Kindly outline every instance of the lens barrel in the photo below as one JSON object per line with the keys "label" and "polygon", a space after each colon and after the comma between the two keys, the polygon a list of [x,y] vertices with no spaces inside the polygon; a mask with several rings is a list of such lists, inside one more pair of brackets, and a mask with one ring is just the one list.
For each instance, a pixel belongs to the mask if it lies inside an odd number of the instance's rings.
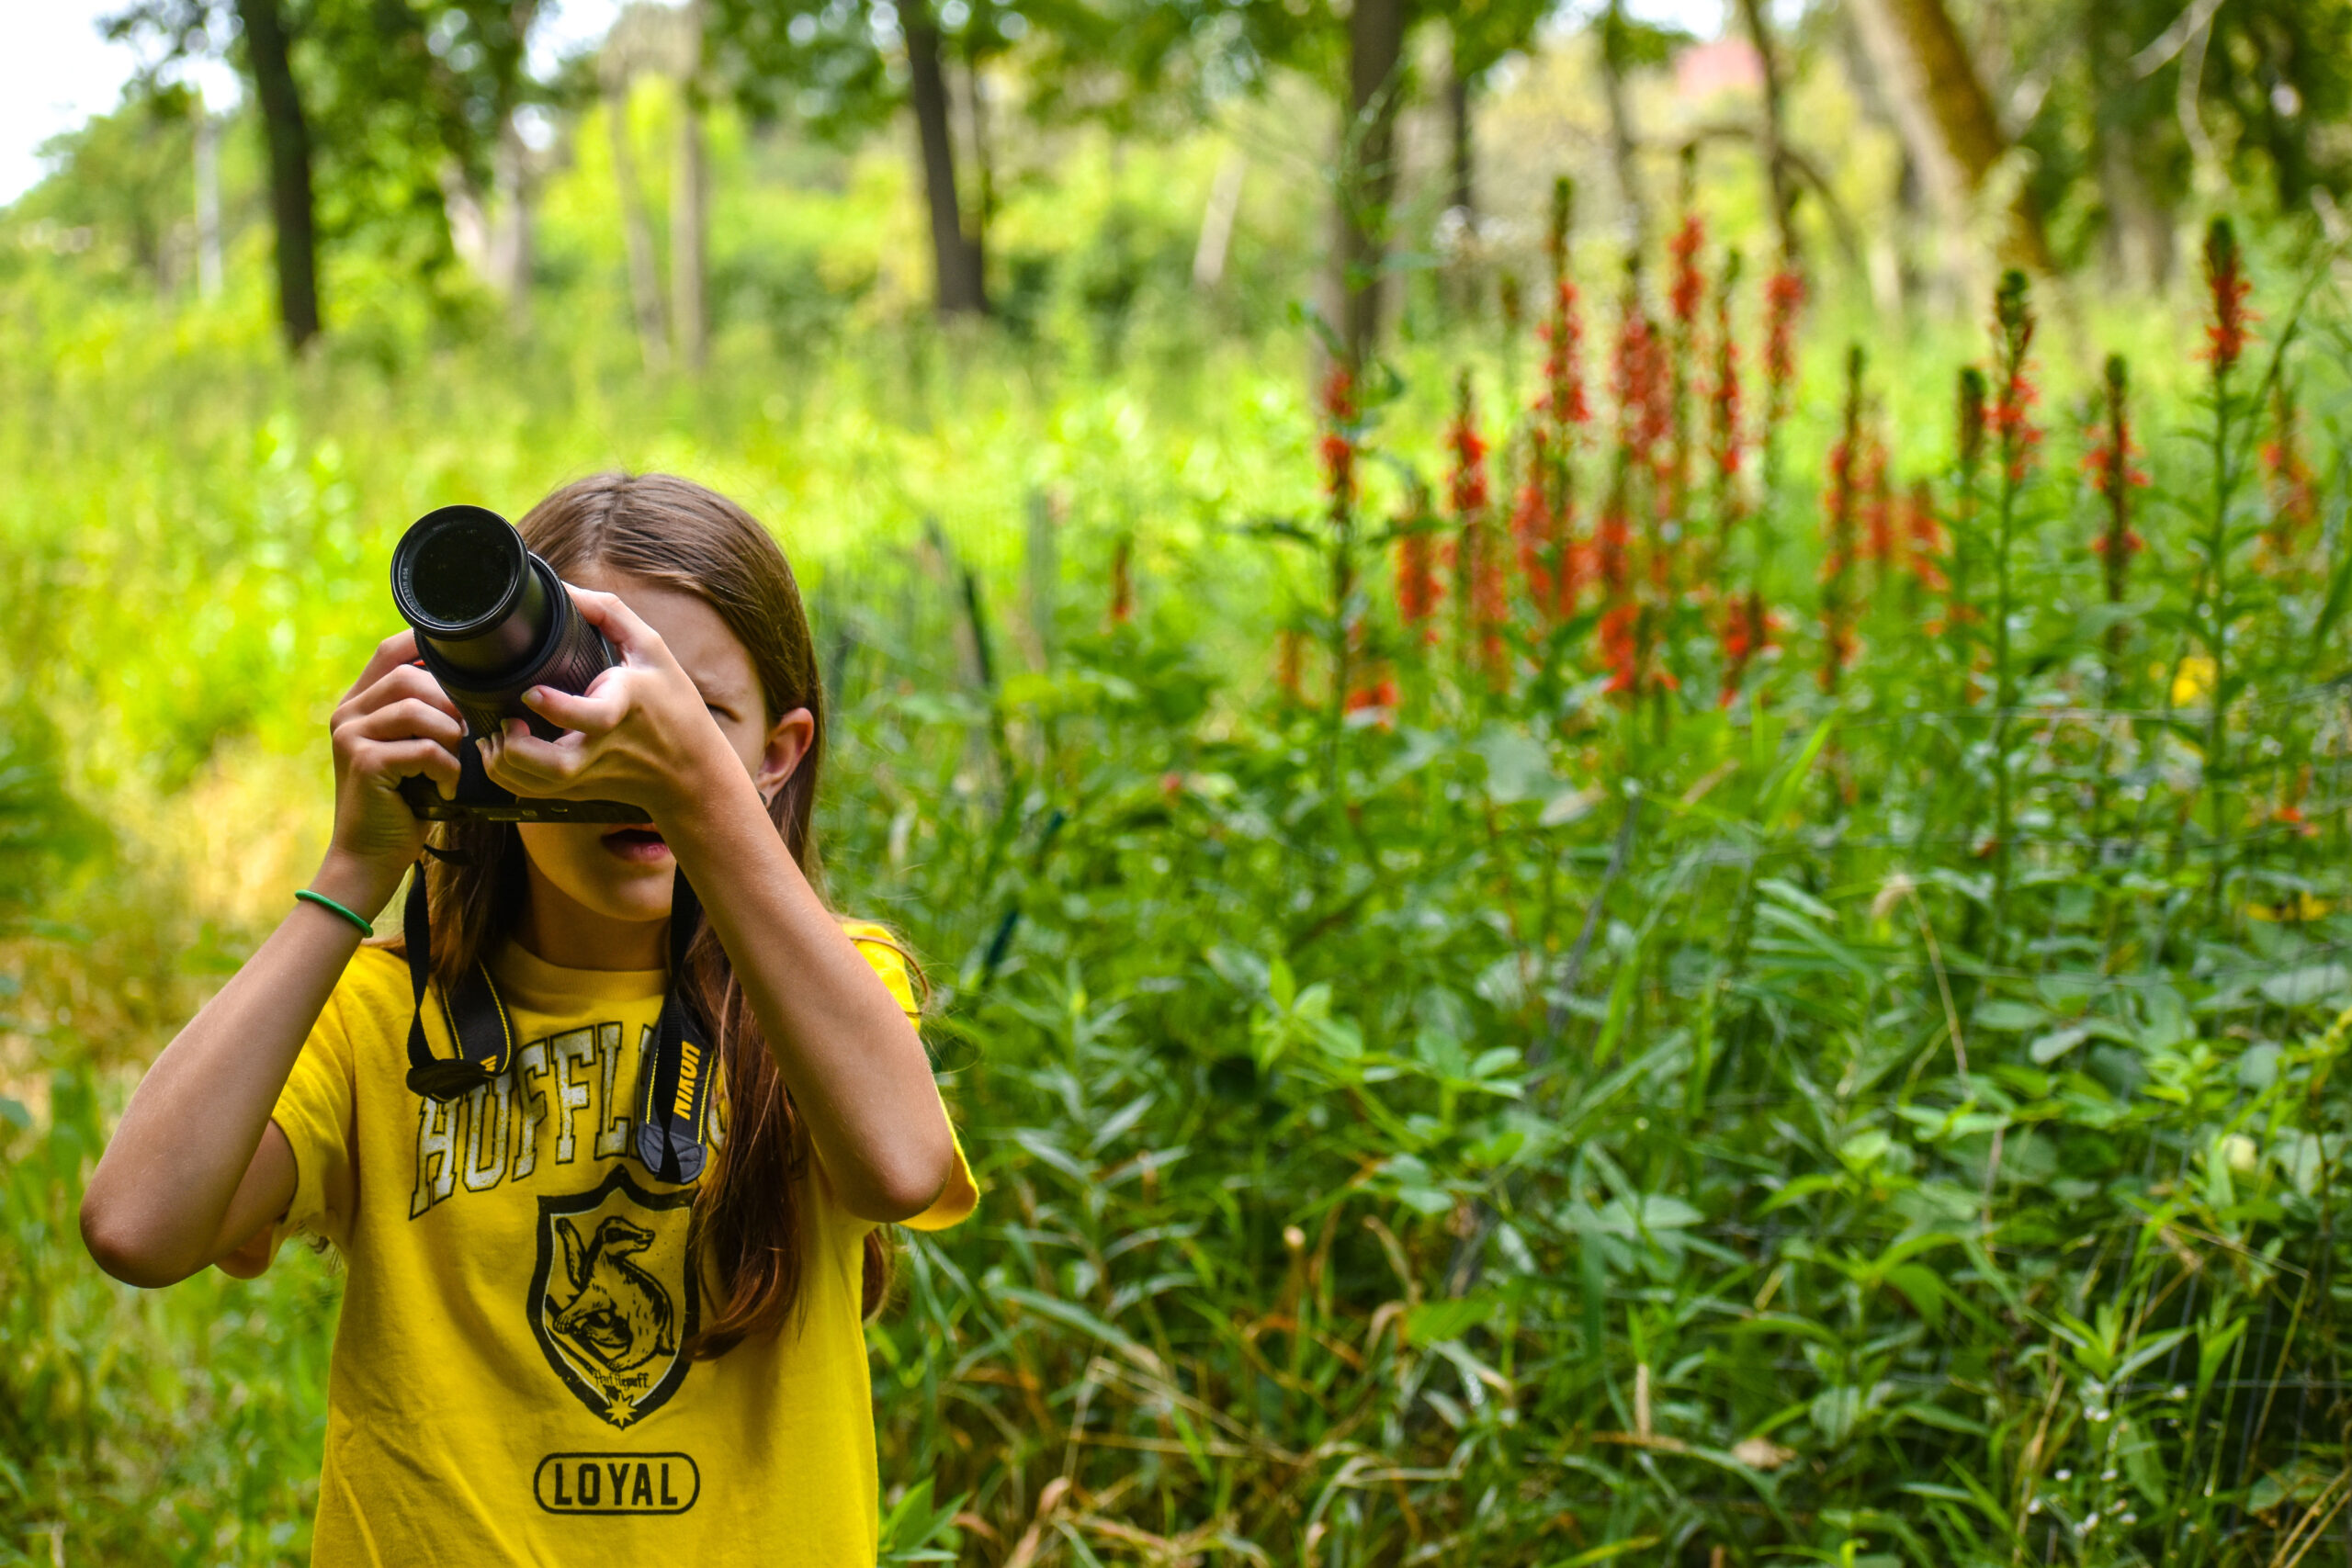
{"label": "lens barrel", "polygon": [[581,694],[598,673],[616,661],[606,639],[580,615],[553,569],[528,549],[517,530],[500,514],[478,506],[454,504],[430,512],[411,526],[392,553],[391,585],[396,607],[416,633],[420,657],[462,714],[473,737],[493,733],[508,717],[523,718],[539,738],[552,739],[562,731],[521,704],[522,694],[540,684]]}
{"label": "lens barrel", "polygon": [[431,512],[413,525],[394,553],[392,580],[395,603],[404,617],[444,660],[492,685],[525,663],[545,640],[549,615],[548,597],[518,532],[499,514],[475,505],[452,505]]}

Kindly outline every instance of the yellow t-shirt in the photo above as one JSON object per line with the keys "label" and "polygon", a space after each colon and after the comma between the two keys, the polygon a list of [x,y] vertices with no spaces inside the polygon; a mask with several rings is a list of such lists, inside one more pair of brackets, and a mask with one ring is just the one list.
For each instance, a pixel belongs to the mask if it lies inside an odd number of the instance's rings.
{"label": "yellow t-shirt", "polygon": [[[492,964],[521,1044],[500,1079],[445,1106],[404,1086],[412,993],[405,961],[387,949],[363,947],[345,973],[300,1054],[273,1115],[294,1150],[298,1189],[279,1229],[325,1235],[349,1268],[332,1363],[314,1565],[554,1564],[597,1562],[871,1568],[877,1552],[877,1477],[868,1363],[860,1316],[863,1243],[871,1226],[842,1207],[813,1154],[802,1199],[805,1259],[797,1323],[704,1362],[679,1354],[710,1305],[714,1277],[685,1266],[691,1187],[661,1182],[628,1155],[639,1052],[653,1032],[666,975],[560,970],[510,944]],[[959,1146],[949,1187],[912,1227],[941,1229],[967,1216],[978,1196]],[[914,1007],[903,962],[875,926],[847,928],[910,1015]],[[431,1006],[427,1032],[438,1055],[454,1051]]]}

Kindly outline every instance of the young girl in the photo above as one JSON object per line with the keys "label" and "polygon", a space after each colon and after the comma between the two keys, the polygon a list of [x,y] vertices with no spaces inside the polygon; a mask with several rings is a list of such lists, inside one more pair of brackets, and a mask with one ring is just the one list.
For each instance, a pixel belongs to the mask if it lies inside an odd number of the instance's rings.
{"label": "young girl", "polygon": [[[840,923],[824,902],[809,826],[823,746],[818,672],[795,581],[775,542],[737,505],[677,478],[604,476],[559,490],[519,525],[621,656],[582,696],[539,687],[525,702],[567,732],[545,742],[518,721],[481,744],[488,776],[520,795],[637,802],[646,822],[448,826],[428,878],[433,996],[418,1007],[402,944],[362,941],[428,839],[395,788],[420,773],[454,792],[464,725],[403,633],[383,643],[332,717],[337,808],[330,849],[305,898],[148,1072],[89,1185],[81,1217],[87,1246],[107,1271],[137,1286],[168,1285],[210,1264],[250,1278],[291,1231],[331,1240],[349,1265],[333,1361],[315,1563],[773,1562],[869,1568],[876,1555],[876,1464],[861,1317],[878,1303],[887,1261],[878,1226],[954,1224],[978,1198],[920,1044],[906,964],[879,928]],[[708,1163],[685,1184],[648,1169],[632,1132],[639,1065],[673,985],[702,1022],[718,1074],[699,1134]],[[458,1056],[443,999],[482,964],[511,1019],[503,1071],[445,1103],[407,1087],[412,1019],[436,1057]],[[665,970],[674,874],[682,870],[704,913],[680,974]]]}

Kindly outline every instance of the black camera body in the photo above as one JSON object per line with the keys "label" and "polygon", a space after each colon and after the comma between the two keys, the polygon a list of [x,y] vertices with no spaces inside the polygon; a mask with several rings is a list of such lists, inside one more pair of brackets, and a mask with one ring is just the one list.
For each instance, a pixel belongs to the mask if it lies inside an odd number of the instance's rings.
{"label": "black camera body", "polygon": [[[540,684],[581,695],[600,672],[619,661],[607,639],[581,615],[555,570],[531,551],[508,520],[479,505],[451,505],[428,513],[411,526],[392,553],[391,585],[396,608],[415,632],[420,659],[466,720],[469,742],[497,732],[509,718],[522,718],[540,739],[554,739],[564,731],[522,705],[521,694]],[[460,778],[456,799],[443,799],[431,779],[421,775],[401,781],[401,794],[419,818],[435,820],[641,822],[647,816],[641,807],[611,801],[565,801],[518,797],[488,780],[475,745],[460,748]]]}

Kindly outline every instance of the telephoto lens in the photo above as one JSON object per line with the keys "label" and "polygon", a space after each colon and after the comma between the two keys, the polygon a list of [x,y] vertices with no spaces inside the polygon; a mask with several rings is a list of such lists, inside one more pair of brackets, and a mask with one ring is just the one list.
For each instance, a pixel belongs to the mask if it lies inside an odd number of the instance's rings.
{"label": "telephoto lens", "polygon": [[[537,738],[552,740],[564,732],[521,703],[521,694],[540,684],[578,694],[616,660],[608,641],[579,612],[553,568],[528,549],[517,529],[497,513],[474,505],[450,505],[430,512],[411,526],[392,553],[391,583],[396,608],[415,632],[420,659],[466,719],[469,742],[496,732],[509,718],[522,718]],[[456,801],[444,800],[427,778],[404,780],[401,792],[419,816],[433,818],[481,818],[496,820],[643,820],[641,809],[619,803],[521,800],[487,780],[473,744],[460,749],[461,780]]]}

